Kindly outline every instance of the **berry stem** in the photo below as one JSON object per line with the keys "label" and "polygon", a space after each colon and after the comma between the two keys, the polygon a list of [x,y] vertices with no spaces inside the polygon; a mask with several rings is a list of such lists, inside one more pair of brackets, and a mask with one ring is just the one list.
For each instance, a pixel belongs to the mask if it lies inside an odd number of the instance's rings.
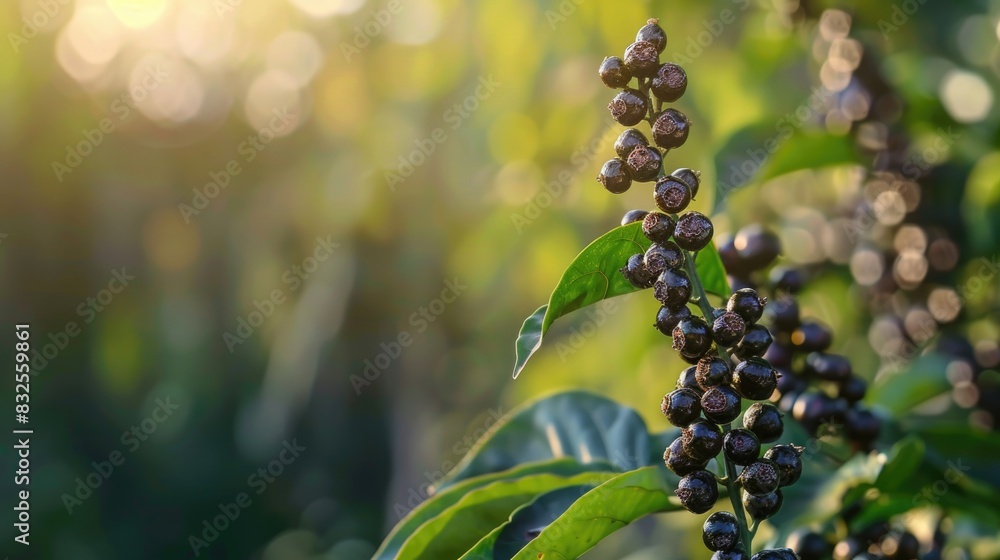
{"label": "berry stem", "polygon": [[[750,526],[740,499],[736,470],[736,466],[722,453],[726,474],[724,478],[728,495],[740,528],[740,539],[748,555],[752,553],[752,541],[757,529],[757,524]],[[708,300],[707,294],[700,280],[695,263],[696,254],[685,251],[685,268],[692,285],[693,297],[697,299],[699,307],[705,319],[710,325],[713,321],[713,309]],[[731,360],[728,350],[717,344],[717,350],[721,358],[730,364]],[[721,426],[724,434],[731,430],[731,424],[725,424]]]}

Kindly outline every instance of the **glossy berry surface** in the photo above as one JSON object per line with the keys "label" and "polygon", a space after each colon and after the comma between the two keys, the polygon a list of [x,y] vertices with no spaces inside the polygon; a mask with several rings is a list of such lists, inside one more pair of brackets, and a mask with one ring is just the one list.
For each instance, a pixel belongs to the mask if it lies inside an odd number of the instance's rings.
{"label": "glossy berry surface", "polygon": [[740,476],[740,481],[745,491],[752,495],[759,496],[773,492],[779,488],[780,474],[778,468],[772,461],[765,459],[757,459],[745,468]]}
{"label": "glossy berry surface", "polygon": [[777,386],[777,372],[769,363],[761,358],[749,357],[734,368],[733,375],[733,385],[745,398],[753,400],[761,400],[769,398]]}
{"label": "glossy berry surface", "polygon": [[728,347],[732,346],[741,340],[745,333],[746,325],[743,319],[738,314],[726,311],[714,320],[712,328],[713,337],[717,344]]}
{"label": "glossy berry surface", "polygon": [[691,192],[691,197],[692,199],[696,198],[700,185],[700,172],[687,168],[678,168],[671,173],[670,177],[687,185]]}
{"label": "glossy berry surface", "polygon": [[675,493],[680,499],[682,506],[692,513],[699,514],[709,511],[715,504],[719,497],[718,485],[713,474],[703,469],[684,476],[678,483]]}
{"label": "glossy berry surface", "polygon": [[678,351],[684,356],[694,358],[701,358],[711,347],[712,341],[708,325],[700,317],[692,316],[679,322],[672,332],[673,344],[673,349]]}
{"label": "glossy berry surface", "polygon": [[667,36],[665,32],[658,23],[659,19],[654,18],[647,20],[646,24],[640,28],[635,37],[635,41],[647,41],[653,44],[658,52],[662,53],[667,44]]}
{"label": "glossy berry surface", "polygon": [[773,268],[769,275],[769,280],[775,291],[790,294],[797,294],[803,287],[805,283],[805,278],[802,272],[794,268],[778,266]]}
{"label": "glossy berry surface", "polygon": [[646,114],[649,106],[649,101],[645,94],[635,89],[627,88],[617,94],[608,105],[612,118],[620,124],[626,126],[633,126],[642,121]]}
{"label": "glossy berry surface", "polygon": [[623,226],[633,223],[642,221],[648,213],[647,211],[639,209],[627,211],[622,217],[620,225]]}
{"label": "glossy berry surface", "polygon": [[748,326],[742,338],[733,350],[737,357],[744,360],[750,357],[757,357],[764,356],[767,351],[770,347],[773,341],[770,331],[765,326],[758,324]]}
{"label": "glossy berry surface", "polygon": [[732,549],[737,545],[740,535],[740,530],[738,522],[736,518],[732,513],[724,511],[714,513],[707,518],[703,525],[703,541],[706,547],[712,551],[727,551]]}
{"label": "glossy berry surface", "polygon": [[782,435],[783,429],[782,413],[772,403],[755,403],[748,408],[743,417],[743,424],[745,428],[751,431],[757,436],[761,443],[771,443],[777,440]]}
{"label": "glossy berry surface", "polygon": [[799,326],[799,308],[795,299],[790,297],[779,297],[768,306],[774,326],[780,331],[787,332],[792,332]]}
{"label": "glossy berry surface", "polygon": [[683,451],[681,438],[677,438],[665,449],[663,457],[665,465],[675,474],[679,476],[685,476],[694,472],[702,470],[707,466],[709,460],[701,461],[696,461]]}
{"label": "glossy berry surface", "polygon": [[678,100],[685,93],[687,86],[687,76],[682,67],[676,64],[667,62],[661,65],[652,79],[651,84],[651,90],[654,95],[662,101],[671,103]]}
{"label": "glossy berry surface", "polygon": [[698,419],[701,412],[701,406],[699,394],[690,389],[676,389],[670,393],[665,395],[661,403],[661,411],[670,423],[679,427],[684,427]]}
{"label": "glossy berry surface", "polygon": [[703,389],[707,389],[721,385],[727,385],[731,382],[732,376],[731,369],[728,362],[717,355],[710,355],[700,359],[696,366],[696,377],[698,385]]}
{"label": "glossy berry surface", "polygon": [[758,458],[761,447],[759,440],[755,434],[749,430],[737,428],[727,432],[724,437],[723,450],[727,458],[736,465],[745,466],[749,464]]}
{"label": "glossy berry surface", "polygon": [[720,385],[709,389],[702,395],[701,400],[702,411],[707,419],[718,424],[727,424],[737,418],[741,412],[741,399],[739,394],[731,387],[727,385]]}
{"label": "glossy berry surface", "polygon": [[838,388],[838,396],[853,404],[863,399],[867,390],[867,384],[863,379],[853,376],[841,383]]}
{"label": "glossy berry surface", "polygon": [[691,123],[683,113],[675,109],[670,108],[661,112],[656,118],[651,127],[653,142],[658,146],[662,148],[671,149],[680,148],[686,141],[690,131]]}
{"label": "glossy berry surface", "polygon": [[801,324],[792,334],[790,339],[795,350],[801,352],[819,352],[827,350],[830,346],[832,342],[832,334],[829,328],[816,322],[811,321],[801,322]]}
{"label": "glossy berry surface", "polygon": [[734,312],[740,315],[748,325],[755,324],[762,316],[765,305],[765,300],[759,296],[755,289],[744,288],[735,291],[730,297],[727,303],[727,310]]}
{"label": "glossy berry surface", "polygon": [[629,71],[632,76],[649,78],[655,75],[659,67],[659,52],[656,46],[653,42],[642,40],[638,40],[626,48],[623,58],[625,68]]}
{"label": "glossy berry surface", "polygon": [[625,266],[620,269],[621,274],[634,286],[641,289],[651,287],[656,277],[649,273],[644,264],[644,255],[640,253],[630,256]]}
{"label": "glossy berry surface", "polygon": [[848,437],[854,440],[865,443],[873,441],[877,438],[881,427],[881,421],[872,412],[865,410],[852,409],[846,412],[845,422],[845,426]]}
{"label": "glossy berry surface", "polygon": [[643,146],[637,146],[629,155],[626,161],[627,169],[633,180],[640,182],[647,182],[654,181],[659,173],[662,162],[662,157],[659,151],[654,148]]}
{"label": "glossy berry surface", "polygon": [[614,149],[619,158],[626,159],[631,152],[638,146],[648,146],[649,143],[645,135],[640,131],[634,128],[627,128],[619,135],[614,144]]}
{"label": "glossy berry surface", "polygon": [[653,286],[653,294],[655,299],[664,305],[674,308],[685,304],[691,295],[692,285],[686,273],[682,270],[677,270],[666,268],[658,277]]}
{"label": "glossy berry surface", "polygon": [[654,326],[658,330],[663,334],[668,336],[672,336],[673,330],[681,320],[691,317],[691,313],[689,309],[685,304],[675,308],[665,306],[661,306],[657,314]]}
{"label": "glossy berry surface", "polygon": [[663,212],[670,214],[676,214],[681,212],[686,209],[691,200],[691,193],[690,189],[687,185],[668,176],[658,180],[654,188],[654,201],[657,207]]}
{"label": "glossy berry surface", "polygon": [[693,459],[697,461],[708,460],[718,455],[722,448],[723,440],[723,435],[719,426],[704,420],[698,420],[681,430],[681,436],[684,452]]}
{"label": "glossy berry surface", "polygon": [[757,496],[745,492],[743,493],[742,502],[747,511],[757,521],[768,519],[778,512],[783,502],[782,490],[778,489],[769,493]]}
{"label": "glossy berry surface", "polygon": [[790,445],[775,445],[764,454],[764,458],[770,460],[776,465],[779,470],[780,476],[779,486],[788,486],[795,483],[800,478],[802,471],[802,466],[801,455],[803,448]]}
{"label": "glossy berry surface", "polygon": [[614,56],[605,58],[601,64],[598,73],[601,80],[608,87],[617,89],[622,88],[628,85],[632,78],[631,74],[625,66],[623,61],[620,57]]}
{"label": "glossy berry surface", "polygon": [[610,192],[614,194],[620,194],[626,192],[630,187],[632,183],[632,178],[625,162],[617,157],[606,162],[603,166],[597,178],[600,183]]}
{"label": "glossy berry surface", "polygon": [[682,251],[673,243],[669,241],[662,245],[656,244],[651,245],[644,255],[644,263],[650,273],[658,276],[668,269],[679,271],[684,262],[684,256]]}
{"label": "glossy berry surface", "polygon": [[687,388],[692,390],[701,395],[704,391],[701,389],[696,380],[696,367],[692,365],[686,368],[679,374],[677,382],[675,386],[677,388]]}
{"label": "glossy berry surface", "polygon": [[733,550],[727,551],[717,551],[711,556],[711,560],[748,560],[751,558],[740,548],[734,548]]}
{"label": "glossy berry surface", "polygon": [[751,558],[751,560],[799,560],[791,549],[785,548],[781,549],[773,549],[760,551]]}
{"label": "glossy berry surface", "polygon": [[837,424],[842,422],[848,410],[847,403],[841,399],[833,399],[826,394],[817,390],[809,390],[801,394],[796,400],[792,409],[792,417],[808,429],[814,431],[824,424]]}
{"label": "glossy berry surface", "polygon": [[758,270],[765,267],[773,261],[781,252],[780,241],[775,234],[767,230],[757,223],[741,229],[734,238],[734,244],[743,263],[752,270]]}
{"label": "glossy berry surface", "polygon": [[848,359],[842,355],[819,352],[813,352],[806,357],[806,371],[811,374],[823,380],[839,382],[843,382],[852,376],[852,368]]}
{"label": "glossy berry surface", "polygon": [[643,219],[642,230],[645,237],[655,243],[662,245],[666,245],[673,234],[676,223],[671,216],[658,212],[646,213]]}
{"label": "glossy berry surface", "polygon": [[698,251],[708,245],[714,234],[714,227],[711,221],[704,215],[695,211],[689,211],[679,217],[675,229],[674,240],[681,248],[693,252]]}

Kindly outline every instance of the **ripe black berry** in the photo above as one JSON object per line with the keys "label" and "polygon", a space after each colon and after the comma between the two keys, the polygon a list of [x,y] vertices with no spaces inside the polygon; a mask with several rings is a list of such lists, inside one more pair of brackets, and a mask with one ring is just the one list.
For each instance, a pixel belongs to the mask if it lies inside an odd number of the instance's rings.
{"label": "ripe black berry", "polygon": [[632,181],[626,162],[619,158],[615,158],[606,162],[603,166],[597,180],[610,192],[614,194],[620,194],[625,192],[630,188]]}
{"label": "ripe black berry", "polygon": [[825,423],[839,423],[844,420],[847,409],[847,403],[841,399],[833,399],[826,394],[815,390],[803,392],[796,400],[792,409],[793,418],[812,432]]}
{"label": "ripe black berry", "polygon": [[846,357],[836,354],[831,354],[820,352],[813,352],[806,357],[806,363],[805,372],[828,381],[843,382],[850,378],[852,374],[852,368],[850,362]]}
{"label": "ripe black berry", "polygon": [[599,68],[599,74],[600,78],[605,85],[611,88],[622,88],[628,85],[632,78],[631,74],[624,64],[623,60],[616,56],[604,58]]}
{"label": "ripe black berry", "polygon": [[640,91],[630,88],[626,88],[617,94],[609,104],[608,108],[613,118],[620,124],[624,126],[633,126],[642,121],[646,114],[649,106],[649,101],[646,95]]}
{"label": "ripe black berry", "polygon": [[780,549],[773,549],[760,551],[751,558],[751,560],[799,560],[792,550],[787,548]]}
{"label": "ripe black berry", "polygon": [[636,210],[631,210],[624,214],[621,220],[621,226],[624,226],[633,223],[642,221],[648,213],[647,211],[638,209],[634,209]]}
{"label": "ripe black berry", "polygon": [[708,460],[699,462],[694,460],[688,455],[683,450],[681,438],[676,438],[665,450],[663,456],[664,462],[667,467],[678,476],[685,476],[699,470],[703,470],[708,464]]}
{"label": "ripe black berry", "polygon": [[698,419],[701,412],[701,407],[699,394],[689,389],[676,389],[670,393],[665,395],[661,403],[661,411],[670,423],[681,428],[687,426],[692,422]]}
{"label": "ripe black berry", "polygon": [[779,471],[777,467],[772,461],[765,459],[757,459],[751,463],[744,469],[739,478],[743,488],[748,493],[752,495],[759,496],[773,492],[778,489],[780,477]]}
{"label": "ripe black berry", "polygon": [[693,390],[700,396],[704,391],[698,384],[696,380],[696,366],[690,366],[682,371],[675,386],[677,388],[685,388]]}
{"label": "ripe black berry", "polygon": [[685,304],[676,308],[672,308],[662,305],[657,314],[655,323],[654,324],[655,328],[665,335],[672,336],[673,330],[680,321],[691,316],[691,312]]}
{"label": "ripe black berry", "polygon": [[683,113],[673,108],[668,108],[660,113],[656,118],[651,127],[653,141],[657,146],[668,149],[673,149],[682,146],[686,141],[689,134],[691,123]]}
{"label": "ripe black berry", "polygon": [[737,418],[741,411],[741,402],[740,395],[731,387],[727,385],[722,385],[709,388],[701,398],[701,405],[703,413],[707,419],[718,424],[728,424]]}
{"label": "ripe black berry", "polygon": [[712,222],[704,215],[699,212],[693,211],[689,211],[679,217],[675,229],[674,240],[683,249],[694,252],[702,249],[710,242],[714,233],[714,228]]}
{"label": "ripe black berry", "polygon": [[733,550],[727,551],[717,551],[711,556],[711,560],[750,560],[750,558],[742,548],[734,548]]}
{"label": "ripe black berry", "polygon": [[704,420],[698,420],[681,430],[681,436],[684,452],[696,461],[708,460],[717,456],[722,449],[723,437],[720,427]]}
{"label": "ripe black berry", "polygon": [[669,176],[687,185],[691,192],[691,197],[692,199],[696,198],[700,184],[700,172],[687,168],[680,168],[673,171]]}
{"label": "ripe black berry", "polygon": [[792,354],[791,349],[780,343],[770,345],[762,356],[765,359],[770,363],[777,368],[783,368],[791,366]]}
{"label": "ripe black berry", "polygon": [[809,531],[799,531],[790,536],[787,543],[795,552],[801,560],[824,560],[829,557],[831,552],[829,544],[823,536],[817,533]]}
{"label": "ripe black berry", "polygon": [[710,510],[715,504],[718,499],[718,486],[713,474],[703,469],[684,476],[679,482],[675,494],[679,497],[683,507],[692,513],[701,514]]}
{"label": "ripe black berry", "polygon": [[732,376],[731,368],[728,362],[717,355],[710,355],[700,359],[696,367],[696,377],[698,385],[703,389],[707,390],[712,387],[731,384]]}
{"label": "ripe black berry", "polygon": [[698,316],[691,317],[681,320],[672,332],[673,343],[672,347],[686,357],[693,358],[700,358],[711,348],[712,340],[708,325]]}
{"label": "ripe black berry", "polygon": [[845,416],[845,426],[848,437],[858,442],[867,443],[874,441],[878,437],[881,422],[873,413],[867,410],[857,408],[848,410]]}
{"label": "ripe black berry", "polygon": [[766,303],[766,299],[760,297],[755,290],[748,288],[744,288],[735,291],[730,297],[727,304],[727,310],[734,312],[740,315],[748,325],[755,324],[760,318],[762,314]]}
{"label": "ripe black berry", "polygon": [[[751,271],[745,265],[739,256],[734,244],[734,240],[732,236],[726,235],[717,242],[717,249],[724,266],[728,274],[741,278],[746,278]],[[733,287],[734,291],[739,288]]]}
{"label": "ripe black berry", "polygon": [[654,201],[657,207],[662,211],[669,214],[676,214],[686,209],[690,202],[691,198],[690,188],[685,184],[670,177],[664,177],[658,180],[654,188]]}
{"label": "ripe black berry", "polygon": [[636,35],[635,41],[646,41],[651,42],[659,53],[663,52],[667,43],[667,36],[664,30],[658,24],[659,19],[651,18],[647,22],[642,28],[640,28]]}
{"label": "ripe black berry", "polygon": [[852,375],[849,379],[841,383],[838,388],[838,396],[844,399],[849,403],[854,403],[863,399],[866,393],[867,387],[867,383],[862,379]]}
{"label": "ripe black berry", "polygon": [[632,76],[647,78],[651,77],[655,75],[659,66],[659,52],[655,44],[649,41],[642,40],[638,40],[626,48],[623,58],[625,66],[630,72]]}
{"label": "ripe black berry", "polygon": [[645,215],[643,219],[642,231],[647,238],[655,243],[662,245],[666,245],[673,234],[676,223],[672,217],[666,214],[657,212],[653,212]]}
{"label": "ripe black berry", "polygon": [[781,435],[783,431],[783,422],[782,418],[783,414],[772,403],[755,403],[748,408],[743,417],[743,424],[745,428],[753,432],[759,439],[761,443],[770,443],[776,441]]}
{"label": "ripe black berry", "polygon": [[662,245],[654,243],[646,252],[644,256],[644,262],[650,273],[658,276],[664,271],[668,269],[679,271],[684,262],[684,256],[682,251],[673,243],[669,241]]}
{"label": "ripe black berry", "polygon": [[832,332],[826,327],[816,322],[810,321],[805,321],[800,324],[798,328],[792,334],[790,339],[795,350],[799,352],[822,352],[829,348],[832,342]]}
{"label": "ripe black berry", "polygon": [[777,385],[777,372],[767,361],[757,357],[750,357],[737,365],[733,372],[733,385],[745,398],[753,400],[762,400],[770,397]]}
{"label": "ripe black berry", "polygon": [[676,101],[685,93],[687,86],[687,77],[683,68],[676,64],[667,62],[659,67],[651,82],[651,90],[656,97],[662,101],[667,102],[672,102]]}
{"label": "ripe black berry", "polygon": [[767,519],[771,517],[778,512],[783,502],[782,490],[778,489],[769,493],[756,496],[743,491],[742,502],[747,511],[754,519],[759,521]]}
{"label": "ripe black berry", "polygon": [[648,146],[648,141],[644,134],[635,128],[627,128],[619,135],[614,144],[614,149],[619,158],[626,159],[631,152],[638,146]]}
{"label": "ripe black berry", "polygon": [[733,345],[742,339],[745,333],[746,325],[743,319],[736,313],[727,311],[714,320],[712,328],[713,336],[717,344],[728,347]]}
{"label": "ripe black berry", "polygon": [[703,525],[703,542],[708,549],[714,551],[727,551],[733,549],[738,543],[740,536],[740,528],[736,518],[732,513],[725,511],[719,511],[710,515]]}
{"label": "ripe black berry", "polygon": [[800,457],[804,448],[791,445],[775,445],[764,454],[764,458],[773,461],[779,470],[780,476],[779,486],[788,486],[795,483],[800,477],[802,472],[802,462]]}
{"label": "ripe black berry", "polygon": [[746,331],[742,338],[733,351],[739,359],[745,359],[755,356],[762,356],[767,352],[773,341],[770,333],[768,329],[762,325],[757,324],[747,327]]}
{"label": "ripe black berry", "polygon": [[781,252],[780,241],[775,234],[765,229],[759,224],[752,224],[741,229],[734,238],[734,244],[742,261],[752,270],[757,270],[765,267],[773,261]]}
{"label": "ripe black berry", "polygon": [[629,155],[626,161],[628,170],[633,180],[640,182],[647,182],[655,180],[658,175],[662,162],[662,157],[659,151],[654,148],[643,146],[637,146]]}
{"label": "ripe black berry", "polygon": [[625,266],[618,270],[635,287],[641,289],[651,287],[656,278],[646,270],[643,260],[645,254],[640,253],[630,256]]}
{"label": "ripe black berry", "polygon": [[727,458],[736,465],[745,466],[749,464],[758,458],[761,447],[759,440],[755,434],[749,430],[736,428],[729,431],[724,435],[723,449]]}
{"label": "ripe black berry", "polygon": [[805,282],[804,275],[798,269],[787,267],[774,267],[769,274],[769,280],[775,291],[793,294],[798,293],[802,288]]}
{"label": "ripe black berry", "polygon": [[774,326],[778,331],[791,333],[799,324],[799,308],[796,300],[791,297],[779,297],[768,307]]}
{"label": "ripe black berry", "polygon": [[668,269],[662,271],[653,286],[655,299],[668,307],[675,308],[684,305],[688,300],[691,294],[692,286],[690,280],[687,275],[683,270]]}

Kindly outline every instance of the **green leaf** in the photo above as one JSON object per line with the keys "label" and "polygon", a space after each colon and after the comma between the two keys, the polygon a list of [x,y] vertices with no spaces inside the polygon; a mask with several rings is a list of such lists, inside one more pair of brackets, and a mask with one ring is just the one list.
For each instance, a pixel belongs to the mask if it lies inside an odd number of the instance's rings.
{"label": "green leaf", "polygon": [[389,560],[395,558],[404,542],[420,526],[456,503],[469,492],[495,482],[505,480],[513,480],[536,474],[547,474],[568,477],[588,472],[612,471],[610,463],[597,462],[584,465],[571,458],[558,459],[524,464],[511,469],[492,473],[464,480],[432,495],[407,514],[393,529],[375,554],[372,560]]}
{"label": "green leaf", "polygon": [[[515,344],[516,360],[512,377],[517,378],[531,357],[541,346],[544,336],[556,319],[574,311],[612,297],[628,294],[639,290],[624,278],[619,271],[631,255],[645,251],[652,243],[642,234],[641,223],[633,223],[615,229],[594,241],[577,256],[565,272],[550,297],[549,303],[541,307],[524,321]],[[714,245],[710,244],[696,255],[696,267],[706,291],[725,297],[730,295],[723,264]]]}
{"label": "green leaf", "polygon": [[612,478],[612,473],[586,473],[568,478],[544,474],[526,476],[519,479],[498,481],[466,493],[454,504],[420,526],[403,544],[396,558],[400,560],[437,560],[445,558],[458,558],[509,517],[513,510],[530,501],[540,494],[556,489],[584,485],[596,486]]}
{"label": "green leaf", "polygon": [[908,436],[894,445],[885,464],[879,473],[874,483],[876,488],[884,492],[889,492],[901,487],[917,470],[923,461],[926,448],[922,440],[914,436]]}
{"label": "green leaf", "polygon": [[554,521],[583,495],[594,488],[594,486],[578,486],[559,489],[538,496],[533,501],[518,508],[511,516],[509,521],[498,527],[477,543],[475,547],[462,556],[460,560],[509,560],[540,533],[542,529]]}
{"label": "green leaf", "polygon": [[572,457],[584,464],[596,461],[609,461],[619,470],[631,470],[650,463],[650,438],[644,422],[637,412],[602,396],[582,391],[568,391],[526,403],[499,421],[491,433],[479,441],[442,483],[442,488],[464,479],[510,468],[521,463],[565,457]]}
{"label": "green leaf", "polygon": [[619,475],[584,495],[545,529],[515,556],[513,560],[536,560],[546,558],[576,559],[608,535],[640,518],[653,513],[680,510],[679,502],[669,499],[678,479],[663,466],[650,466]]}
{"label": "green leaf", "polygon": [[929,354],[919,358],[906,368],[879,379],[871,388],[866,399],[869,403],[886,408],[896,417],[904,416],[913,408],[934,397],[951,390],[951,386],[945,374],[947,363],[943,357],[935,354]]}

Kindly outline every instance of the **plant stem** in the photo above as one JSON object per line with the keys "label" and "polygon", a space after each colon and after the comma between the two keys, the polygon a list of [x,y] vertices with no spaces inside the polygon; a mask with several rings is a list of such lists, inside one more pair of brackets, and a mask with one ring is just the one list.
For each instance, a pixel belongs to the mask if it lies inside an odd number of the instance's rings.
{"label": "plant stem", "polygon": [[[725,480],[728,495],[740,528],[741,541],[747,554],[752,554],[752,543],[753,537],[756,532],[756,525],[751,529],[741,502],[737,479],[736,466],[722,453],[726,473]],[[711,324],[713,320],[713,309],[708,300],[707,294],[700,280],[695,263],[695,254],[685,251],[685,268],[692,285],[693,294],[698,300],[698,305],[707,322]],[[731,364],[729,353],[724,347],[716,345],[720,357]],[[726,424],[721,426],[724,434],[732,429],[730,424]]]}

